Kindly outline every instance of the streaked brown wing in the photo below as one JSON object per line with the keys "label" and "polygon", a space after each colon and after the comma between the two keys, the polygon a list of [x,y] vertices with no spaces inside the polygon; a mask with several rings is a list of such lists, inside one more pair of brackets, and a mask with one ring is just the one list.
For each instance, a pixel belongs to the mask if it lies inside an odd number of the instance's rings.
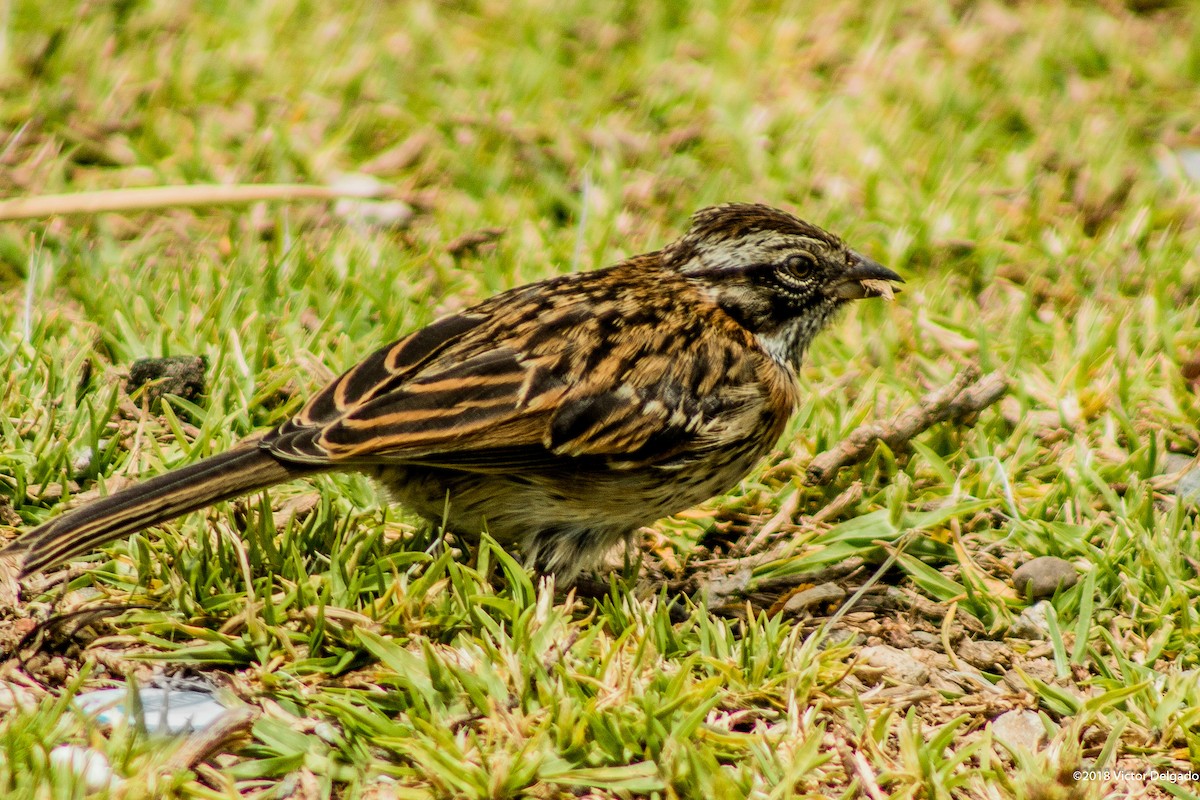
{"label": "streaked brown wing", "polygon": [[[577,459],[602,458],[614,468],[666,463],[682,451],[723,445],[721,422],[732,412],[758,413],[764,402],[752,365],[736,354],[748,344],[737,339],[741,332],[693,318],[691,330],[682,332],[688,348],[667,339],[682,333],[669,331],[634,298],[606,298],[607,303],[589,295],[587,282],[599,272],[569,278],[583,285],[526,308],[519,294],[498,297],[464,315],[444,319],[372,355],[316,396],[295,418],[264,438],[263,445],[285,460],[314,464],[422,464],[477,471],[563,466]],[[496,322],[496,305],[510,302],[502,324]],[[621,334],[609,342],[604,336],[619,327]]]}
{"label": "streaked brown wing", "polygon": [[[312,463],[374,463],[410,461],[466,449],[477,451],[538,444],[547,411],[544,406],[532,408],[521,400],[521,388],[530,373],[510,348],[501,346],[458,362],[432,369],[420,370],[400,381],[386,375],[361,395],[364,401],[347,403],[343,412],[333,419],[309,426],[293,420],[265,440],[273,452],[290,460]],[[551,387],[539,386],[539,398],[545,398]],[[349,399],[343,390],[339,397]],[[391,388],[376,388],[391,383]]]}
{"label": "streaked brown wing", "polygon": [[399,385],[456,340],[485,322],[485,317],[466,313],[442,318],[400,340],[378,350],[344,373],[311,399],[297,415],[282,426],[277,433],[286,436],[291,430],[313,428],[335,421],[351,409]]}

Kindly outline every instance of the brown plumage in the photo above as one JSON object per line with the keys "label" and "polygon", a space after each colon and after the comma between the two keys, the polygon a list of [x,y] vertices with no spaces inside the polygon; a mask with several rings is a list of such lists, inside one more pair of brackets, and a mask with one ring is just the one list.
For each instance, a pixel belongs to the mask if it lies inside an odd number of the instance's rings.
{"label": "brown plumage", "polygon": [[64,514],[19,537],[1,552],[28,575],[120,537],[208,505],[310,473],[339,469],[361,470],[376,478],[406,507],[468,536],[483,529],[538,568],[570,578],[640,526],[693,505],[736,484],[777,441],[801,396],[795,373],[810,341],[847,301],[873,295],[900,276],[849,249],[837,237],[781,211],[761,205],[731,204],[701,210],[684,237],[662,249],[595,272],[563,276],[510,290],[435,323],[375,352],[320,392],[292,419],[256,439]]}

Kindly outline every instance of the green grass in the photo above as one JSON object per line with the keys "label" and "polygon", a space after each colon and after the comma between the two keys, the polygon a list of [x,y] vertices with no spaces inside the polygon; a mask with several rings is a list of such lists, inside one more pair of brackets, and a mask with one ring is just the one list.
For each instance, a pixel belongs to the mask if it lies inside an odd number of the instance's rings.
{"label": "green grass", "polygon": [[[184,518],[27,586],[28,606],[0,611],[10,651],[28,619],[105,603],[137,607],[47,640],[0,670],[0,688],[17,685],[32,704],[13,709],[0,691],[0,788],[16,799],[85,796],[79,780],[49,767],[48,752],[60,743],[93,745],[126,781],[116,796],[255,797],[848,797],[874,782],[884,793],[914,797],[1097,796],[1147,785],[1117,777],[1073,782],[1074,769],[1181,772],[1200,768],[1199,511],[1178,505],[1165,478],[1168,454],[1197,455],[1200,391],[1182,369],[1200,354],[1200,184],[1183,175],[1177,153],[1200,147],[1200,20],[1193,4],[931,3],[661,3],[581,2],[328,4],[283,0],[227,4],[15,2],[0,9],[0,197],[204,182],[331,182],[341,173],[369,172],[408,195],[421,213],[404,232],[347,224],[324,202],[0,222],[0,525],[35,526],[73,493],[190,461],[286,417],[336,372],[403,333],[508,286],[654,249],[681,232],[691,211],[715,201],[750,200],[791,207],[907,277],[897,304],[863,303],[817,343],[802,373],[806,400],[775,455],[731,494],[655,527],[640,578],[635,562],[595,598],[574,598],[532,579],[491,545],[461,562],[428,547],[430,534],[358,476],[322,477]],[[183,743],[99,727],[70,707],[73,692],[183,667],[205,671],[229,694],[262,711],[249,737],[189,771],[171,760]],[[804,464],[862,422],[889,417],[972,362],[1012,377],[1011,396],[970,425],[943,424],[922,435],[910,453],[881,450],[822,489],[802,486]],[[982,669],[990,689],[948,682],[873,690],[854,658],[861,643],[888,643],[950,659],[933,667],[940,680],[961,669],[964,640],[1005,642],[1010,664]],[[858,637],[813,635],[818,619],[778,614],[788,580],[864,557],[852,591],[889,552],[896,565],[843,621]],[[149,414],[124,396],[122,374],[141,356],[205,354],[211,383],[203,401]],[[1012,639],[1012,625],[1025,607],[1006,581],[1013,564],[1046,553],[1074,561],[1082,580],[1054,599],[1048,643]],[[1020,706],[1038,709],[1052,733],[1050,746],[1011,758],[986,723]],[[464,232],[504,227],[495,247],[455,258],[445,246]],[[798,491],[797,514],[755,552],[739,550]],[[842,517],[816,525],[805,520],[858,480],[863,492]],[[742,575],[720,609],[700,602],[723,570]],[[1196,796],[1187,782],[1150,782],[1153,795]],[[307,510],[277,528],[271,506]]]}

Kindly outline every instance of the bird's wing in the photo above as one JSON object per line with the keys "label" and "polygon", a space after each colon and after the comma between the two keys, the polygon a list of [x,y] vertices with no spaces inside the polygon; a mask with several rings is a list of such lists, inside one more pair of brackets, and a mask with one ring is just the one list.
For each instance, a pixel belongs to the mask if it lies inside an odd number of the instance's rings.
{"label": "bird's wing", "polygon": [[746,332],[718,312],[719,320],[695,315],[695,301],[665,293],[693,309],[678,325],[662,325],[662,319],[682,309],[659,308],[649,312],[635,297],[590,297],[585,284],[535,299],[509,293],[461,315],[449,317],[369,356],[315,397],[295,418],[264,438],[263,445],[285,460],[314,464],[421,464],[477,471],[554,467],[576,459],[602,459],[613,467],[671,463],[685,454],[723,445],[729,437],[741,435],[771,401],[759,377],[766,358]]}

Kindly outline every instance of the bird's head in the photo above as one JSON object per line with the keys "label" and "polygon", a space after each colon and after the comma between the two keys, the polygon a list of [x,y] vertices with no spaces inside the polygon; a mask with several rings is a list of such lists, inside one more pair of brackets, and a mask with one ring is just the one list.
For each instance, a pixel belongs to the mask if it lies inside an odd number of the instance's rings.
{"label": "bird's head", "polygon": [[662,251],[666,260],[742,326],[757,336],[776,360],[797,366],[812,339],[848,301],[877,296],[892,297],[894,283],[903,283],[901,276],[847,247],[839,237],[781,210],[758,204],[727,204],[703,209],[693,215],[689,231]]}

